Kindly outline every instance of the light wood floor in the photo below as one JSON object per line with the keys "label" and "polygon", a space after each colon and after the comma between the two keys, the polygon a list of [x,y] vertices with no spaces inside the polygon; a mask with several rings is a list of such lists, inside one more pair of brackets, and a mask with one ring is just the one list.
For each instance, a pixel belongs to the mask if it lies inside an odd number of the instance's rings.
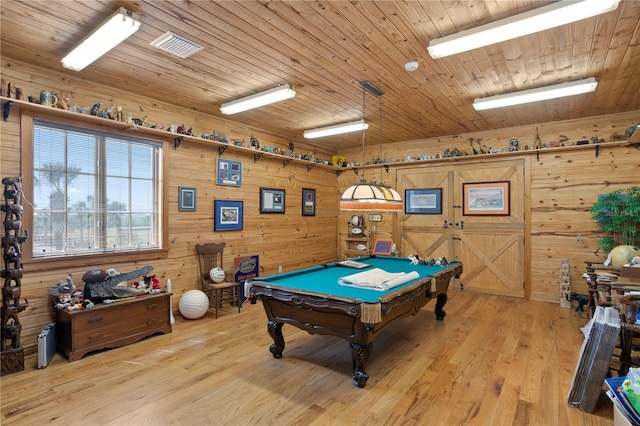
{"label": "light wood floor", "polygon": [[586,414],[565,404],[583,335],[578,328],[586,324],[586,314],[581,319],[573,309],[562,309],[559,305],[450,290],[445,321],[436,321],[431,302],[415,317],[407,318],[378,337],[367,368],[370,378],[364,389],[354,387],[351,378],[351,357],[347,342],[333,337],[314,336],[287,325],[283,327],[286,343],[283,359],[274,359],[267,349],[271,343],[262,304],[245,305],[241,314],[229,308],[217,321],[211,313],[199,320],[178,319],[171,334],[155,336],[127,347],[92,354],[71,364],[59,353],[45,370],[37,370],[35,358],[27,358],[25,370],[1,378],[1,425],[121,425],[132,424],[159,425],[583,425],[613,425],[612,406],[603,393],[594,414]]}

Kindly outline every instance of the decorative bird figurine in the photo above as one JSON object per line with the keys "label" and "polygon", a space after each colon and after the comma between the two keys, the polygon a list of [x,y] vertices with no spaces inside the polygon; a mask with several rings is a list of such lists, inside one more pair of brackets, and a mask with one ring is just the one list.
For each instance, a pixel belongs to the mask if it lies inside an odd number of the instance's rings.
{"label": "decorative bird figurine", "polygon": [[99,103],[94,104],[90,111],[90,115],[97,116],[99,115],[99,111],[101,106],[101,102],[97,102]]}

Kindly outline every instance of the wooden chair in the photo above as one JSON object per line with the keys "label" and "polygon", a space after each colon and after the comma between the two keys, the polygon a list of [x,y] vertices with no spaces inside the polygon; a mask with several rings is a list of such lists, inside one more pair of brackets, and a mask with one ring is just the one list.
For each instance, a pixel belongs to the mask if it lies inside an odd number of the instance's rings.
{"label": "wooden chair", "polygon": [[229,282],[225,279],[223,282],[217,283],[212,280],[209,272],[216,267],[223,268],[223,253],[226,242],[217,243],[196,244],[196,252],[197,250],[201,282],[201,290],[206,293],[209,298],[210,304],[215,310],[215,317],[218,318],[218,311],[224,302],[228,302],[234,304],[238,307],[238,312],[241,312],[240,287],[240,283]]}

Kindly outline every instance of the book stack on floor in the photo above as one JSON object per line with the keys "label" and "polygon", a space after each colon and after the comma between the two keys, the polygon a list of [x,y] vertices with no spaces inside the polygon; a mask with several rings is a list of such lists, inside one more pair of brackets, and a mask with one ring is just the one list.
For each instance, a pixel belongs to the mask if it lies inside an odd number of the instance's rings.
{"label": "book stack on floor", "polygon": [[593,413],[597,402],[602,390],[603,383],[608,373],[611,359],[620,331],[620,319],[618,311],[614,308],[598,306],[591,321],[587,326],[586,336],[580,351],[579,359],[575,370],[571,388],[568,398],[569,405],[580,408],[583,412]]}
{"label": "book stack on floor", "polygon": [[621,377],[606,378],[605,382],[609,388],[606,393],[613,403],[614,405],[614,426],[625,426],[629,425],[640,426],[640,415],[634,407],[623,389],[623,383],[627,378],[627,376],[619,376]]}

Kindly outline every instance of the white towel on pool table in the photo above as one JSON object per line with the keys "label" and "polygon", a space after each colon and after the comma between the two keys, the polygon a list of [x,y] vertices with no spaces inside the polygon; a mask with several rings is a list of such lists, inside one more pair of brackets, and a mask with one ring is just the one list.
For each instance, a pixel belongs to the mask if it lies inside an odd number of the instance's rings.
{"label": "white towel on pool table", "polygon": [[388,272],[379,268],[375,268],[366,271],[343,277],[338,279],[338,284],[345,286],[355,287],[379,291],[386,291],[412,280],[419,278],[419,274],[415,271],[408,273],[403,272],[395,273]]}

